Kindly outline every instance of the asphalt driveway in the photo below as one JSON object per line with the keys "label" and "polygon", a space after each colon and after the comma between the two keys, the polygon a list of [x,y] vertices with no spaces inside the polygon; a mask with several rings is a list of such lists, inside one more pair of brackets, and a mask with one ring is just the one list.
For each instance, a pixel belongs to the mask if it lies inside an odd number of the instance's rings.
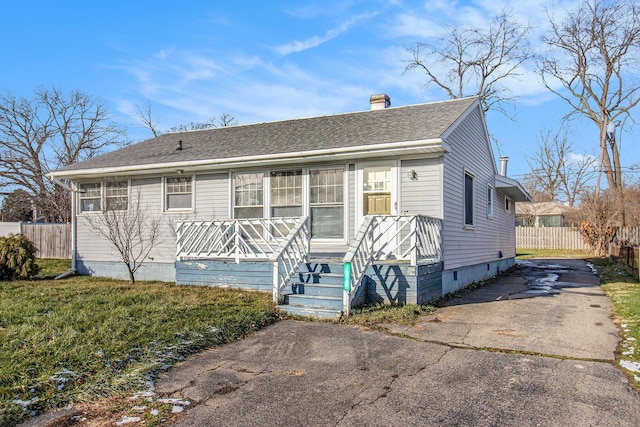
{"label": "asphalt driveway", "polygon": [[529,262],[515,274],[503,277],[492,284],[460,294],[432,315],[423,317],[413,328],[386,324],[386,331],[374,331],[356,327],[323,323],[287,321],[277,323],[244,340],[193,356],[173,368],[156,383],[156,393],[191,401],[186,414],[176,426],[327,426],[374,425],[477,426],[509,425],[528,426],[640,426],[640,395],[629,387],[627,379],[615,364],[615,350],[619,341],[618,330],[611,320],[609,302],[598,285],[598,280],[583,260],[543,260]]}

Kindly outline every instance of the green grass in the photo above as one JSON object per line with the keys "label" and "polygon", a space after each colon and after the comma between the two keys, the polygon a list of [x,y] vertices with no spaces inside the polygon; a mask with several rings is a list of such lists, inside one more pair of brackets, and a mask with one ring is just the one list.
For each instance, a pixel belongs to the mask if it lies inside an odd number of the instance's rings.
{"label": "green grass", "polygon": [[[611,301],[614,308],[616,320],[622,330],[623,341],[620,348],[620,360],[640,363],[640,283],[636,274],[625,266],[614,263],[607,259],[592,259],[591,261],[598,270],[598,274],[602,281],[602,287]],[[633,386],[640,391],[640,372],[634,373],[627,371]]]}
{"label": "green grass", "polygon": [[38,277],[55,277],[61,274],[70,270],[71,266],[71,259],[37,259],[37,263],[39,268]]}
{"label": "green grass", "polygon": [[546,258],[587,258],[591,256],[588,251],[574,250],[563,250],[541,249],[517,249],[516,255],[516,259],[523,259]]}
{"label": "green grass", "polygon": [[433,313],[437,308],[429,305],[392,305],[380,303],[354,308],[349,317],[343,317],[337,322],[345,324],[355,324],[375,328],[380,324],[391,323],[406,325],[414,324],[420,316]]}
{"label": "green grass", "polygon": [[[146,282],[131,286],[128,282],[80,277],[73,277],[57,281],[48,280],[0,282],[0,425],[10,425],[25,416],[13,402],[17,400],[33,402],[27,410],[39,412],[74,402],[90,401],[101,397],[148,388],[148,378],[189,354],[210,346],[235,340],[277,320],[278,314],[269,294],[226,289],[178,286],[166,283]],[[51,266],[52,271],[61,268]]]}

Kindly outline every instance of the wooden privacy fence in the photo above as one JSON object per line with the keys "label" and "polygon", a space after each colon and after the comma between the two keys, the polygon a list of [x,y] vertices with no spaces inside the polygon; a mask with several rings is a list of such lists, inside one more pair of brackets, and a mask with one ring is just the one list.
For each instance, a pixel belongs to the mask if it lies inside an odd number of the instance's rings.
{"label": "wooden privacy fence", "polygon": [[[516,247],[519,249],[551,249],[574,250],[590,250],[590,248],[584,241],[578,228],[570,227],[519,227],[516,227]],[[635,245],[640,245],[640,227],[617,227],[615,233],[614,242]]]}
{"label": "wooden privacy fence", "polygon": [[0,235],[5,236],[12,234],[22,234],[32,242],[38,250],[36,254],[38,258],[46,258],[71,259],[71,229],[69,223],[0,223]]}
{"label": "wooden privacy fence", "polygon": [[521,249],[551,249],[574,250],[590,250],[589,246],[585,243],[579,229],[572,227],[516,227],[516,248]]}

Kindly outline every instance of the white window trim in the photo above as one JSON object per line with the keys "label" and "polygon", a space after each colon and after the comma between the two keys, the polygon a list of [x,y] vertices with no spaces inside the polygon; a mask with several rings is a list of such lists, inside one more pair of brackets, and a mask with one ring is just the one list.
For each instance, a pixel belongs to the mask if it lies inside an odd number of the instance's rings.
{"label": "white window trim", "polygon": [[[162,189],[161,194],[162,200],[161,200],[163,212],[167,213],[184,212],[195,212],[196,177],[195,174],[187,175],[179,174],[177,175],[168,175],[162,177]],[[169,209],[167,206],[167,180],[173,178],[178,178],[182,177],[191,177],[191,208],[183,208]]]}
{"label": "white window trim", "polygon": [[327,243],[331,244],[340,243],[345,243],[348,239],[349,227],[349,205],[348,201],[349,193],[349,177],[348,164],[344,164],[340,163],[317,166],[286,168],[280,168],[257,170],[235,170],[230,172],[229,177],[229,218],[235,218],[235,202],[236,176],[243,174],[262,174],[263,178],[263,218],[271,218],[271,172],[302,170],[302,216],[310,217],[310,182],[309,171],[314,170],[337,169],[343,170],[343,214],[344,218],[343,237],[339,238],[314,238],[313,241],[317,243]]}
{"label": "white window trim", "polygon": [[[127,210],[118,210],[118,212],[124,212],[128,210],[131,202],[130,195],[131,197],[131,179],[126,179],[104,180],[83,182],[77,183],[78,193],[76,214],[81,215],[89,215],[103,213],[106,211],[107,201],[106,187],[108,182],[127,182]],[[100,188],[100,210],[84,211],[82,209],[82,200],[84,199],[83,194],[80,190],[82,186],[89,184],[99,184]],[[93,200],[95,197],[91,197]]]}
{"label": "white window trim", "polygon": [[506,212],[510,212],[513,210],[512,205],[513,205],[513,201],[507,196],[505,196],[504,199],[504,208]]}
{"label": "white window trim", "polygon": [[128,211],[130,206],[131,200],[131,184],[130,179],[125,179],[119,180],[115,179],[110,181],[104,181],[102,185],[103,198],[103,202],[102,211],[104,212],[107,208],[107,184],[111,182],[126,182],[127,186],[127,192],[126,196],[127,200],[127,210],[113,210],[116,212],[123,212]]}
{"label": "white window trim", "polygon": [[[463,210],[462,214],[463,224],[463,228],[466,230],[475,230],[476,226],[476,194],[475,175],[471,171],[464,167],[464,172],[462,176]],[[468,224],[466,221],[467,201],[466,198],[466,177],[468,174],[472,179],[471,198],[472,208],[471,215],[471,219],[472,223]]]}
{"label": "white window trim", "polygon": [[348,221],[349,215],[348,192],[349,183],[348,164],[340,164],[336,165],[326,165],[306,168],[306,175],[304,171],[302,172],[306,177],[306,190],[304,191],[303,198],[305,198],[306,216],[310,218],[311,209],[310,172],[312,170],[320,170],[341,169],[343,172],[343,200],[342,204],[343,210],[343,236],[340,238],[313,238],[313,241],[317,243],[325,243],[334,244],[338,242],[347,242],[348,229],[349,225]]}
{"label": "white window trim", "polygon": [[495,202],[494,189],[492,185],[488,185],[487,188],[487,218],[493,219],[494,215],[494,206]]}
{"label": "white window trim", "polygon": [[[98,214],[103,212],[104,206],[104,186],[102,181],[90,181],[86,182],[78,183],[78,192],[77,215],[93,215]],[[88,185],[91,184],[99,184],[100,188],[100,209],[97,210],[85,211],[82,210],[82,203],[83,199],[94,199],[97,197],[83,197],[82,186],[84,185]]]}

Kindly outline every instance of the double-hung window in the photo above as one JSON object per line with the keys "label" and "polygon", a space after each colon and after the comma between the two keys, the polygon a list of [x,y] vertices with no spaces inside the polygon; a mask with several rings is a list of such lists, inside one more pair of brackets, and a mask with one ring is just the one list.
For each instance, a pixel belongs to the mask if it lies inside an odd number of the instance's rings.
{"label": "double-hung window", "polygon": [[491,218],[492,216],[493,218],[493,196],[494,192],[493,188],[490,184],[487,188],[487,217]]}
{"label": "double-hung window", "polygon": [[472,174],[465,172],[464,179],[464,214],[465,226],[474,226],[474,178]]}
{"label": "double-hung window", "polygon": [[238,219],[253,218],[260,218],[264,217],[263,208],[264,208],[263,173],[236,173],[235,178],[234,218]]}
{"label": "double-hung window", "polygon": [[84,183],[79,185],[80,212],[97,212],[101,211],[102,187],[100,182],[95,183]]}
{"label": "double-hung window", "polygon": [[343,178],[344,174],[343,169],[320,169],[320,170],[309,170],[310,190],[310,200],[311,234],[313,238],[342,238],[344,234],[344,223]]}
{"label": "double-hung window", "polygon": [[128,181],[112,181],[105,184],[105,210],[123,211],[128,209]]}
{"label": "double-hung window", "polygon": [[165,210],[184,210],[192,208],[192,177],[170,177],[166,178],[165,187]]}
{"label": "double-hung window", "polygon": [[302,215],[302,170],[292,170],[290,171],[279,171],[271,172],[270,181],[271,189],[270,193],[271,201],[271,217],[297,217]]}

